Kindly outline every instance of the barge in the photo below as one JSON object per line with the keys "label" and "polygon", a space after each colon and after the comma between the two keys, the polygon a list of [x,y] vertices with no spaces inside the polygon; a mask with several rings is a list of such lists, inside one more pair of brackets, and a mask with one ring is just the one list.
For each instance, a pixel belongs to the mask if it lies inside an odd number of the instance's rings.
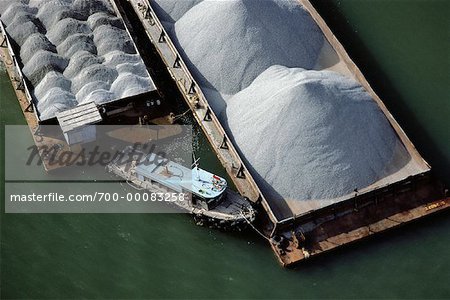
{"label": "barge", "polygon": [[[307,10],[324,35],[328,47],[333,51],[337,61],[334,65],[323,65],[321,69],[332,70],[354,79],[361,84],[377,104],[389,122],[407,152],[408,163],[400,166],[393,172],[388,172],[385,176],[369,186],[344,196],[334,199],[303,201],[297,202],[286,200],[282,203],[272,201],[264,196],[212,109],[205,94],[182,57],[181,52],[175,45],[154,8],[154,2],[146,0],[115,0],[118,5],[132,5],[135,15],[140,21],[149,39],[161,57],[184,99],[191,109],[196,120],[205,133],[217,155],[241,194],[247,197],[267,213],[260,219],[260,230],[265,233],[277,258],[282,265],[287,267],[292,266],[308,258],[404,224],[439,211],[447,209],[450,205],[450,200],[447,189],[433,174],[431,168],[419,153],[355,64],[319,14],[308,0],[298,0],[300,4]],[[123,14],[127,9],[122,9]]]}
{"label": "barge", "polygon": [[[115,124],[132,121],[136,123],[143,120],[147,123],[151,120],[160,119],[169,120],[169,113],[159,93],[122,18],[113,2],[107,1],[111,6],[84,12],[88,20],[78,21],[79,13],[68,7],[50,18],[53,22],[38,18],[46,16],[47,2],[43,1],[39,7],[30,7],[25,4],[11,2],[10,6],[4,6],[0,21],[0,54],[15,90],[16,95],[36,145],[40,152],[45,170],[51,171],[65,166],[49,162],[43,150],[56,146],[65,152],[74,150],[69,140],[62,138],[72,131],[83,130],[86,126],[96,124]],[[70,35],[56,47],[53,45],[35,49],[36,53],[25,56],[26,51],[21,48],[26,42],[15,40],[8,31],[14,32],[15,20],[13,8],[21,9],[17,15],[30,20],[31,27],[38,28],[29,33],[28,38],[47,40],[50,32],[65,29],[62,23],[70,21],[78,23],[68,29]],[[97,36],[97,46],[91,38],[95,31],[102,27],[118,33],[128,40],[126,48],[113,45],[102,53],[98,52],[108,44],[101,32]],[[51,57],[68,63],[67,68],[59,68],[58,63],[50,61],[34,68],[28,67],[29,77],[24,74],[26,62],[41,62],[35,57],[40,55]],[[146,86],[140,89],[133,86],[124,89],[121,81],[127,76],[136,81],[146,82]],[[62,99],[72,93],[70,100],[80,100],[77,105],[69,106],[62,104]],[[97,71],[102,72],[106,70],[113,74],[109,81],[102,82],[102,76],[93,72]],[[38,107],[47,100],[52,108],[52,113],[46,113]],[[59,133],[50,132],[43,125],[58,125],[62,128]],[[82,50],[75,52],[76,43],[87,36],[87,42],[82,44]],[[2,18],[8,19],[12,28],[8,28]],[[37,30],[47,26],[47,35]],[[71,39],[71,45],[65,46],[66,41]],[[64,74],[71,66],[74,71]],[[109,61],[99,55],[108,56]],[[30,77],[35,78],[35,82],[31,82]],[[64,47],[70,50],[63,53]],[[125,55],[130,61],[125,62]],[[77,70],[85,65],[88,67]],[[51,40],[62,38],[58,36]],[[78,32],[84,30],[85,34]],[[92,49],[88,47],[94,45]],[[81,53],[81,57],[76,56]]]}
{"label": "barge", "polygon": [[[450,206],[448,191],[438,179],[434,177],[431,168],[421,156],[393,117],[321,17],[308,0],[299,0],[300,4],[306,9],[324,34],[328,44],[337,56],[339,62],[328,68],[353,78],[361,84],[372,97],[384,114],[410,156],[409,163],[398,171],[388,175],[371,185],[346,196],[326,201],[320,199],[298,203],[287,200],[283,203],[276,203],[264,195],[212,109],[205,95],[186,64],[152,6],[152,1],[142,0],[111,0],[112,6],[121,23],[125,22],[121,14],[133,14],[139,20],[146,32],[146,37],[150,40],[192,112],[195,119],[204,132],[221,162],[240,193],[237,197],[247,198],[264,211],[259,220],[259,229],[265,234],[279,262],[284,266],[292,266],[306,259],[415,220],[446,209]],[[151,92],[99,105],[91,102],[72,110],[65,110],[58,116],[48,119],[40,118],[31,86],[22,72],[23,65],[20,59],[19,49],[10,38],[2,22],[0,22],[2,43],[1,53],[26,119],[37,145],[60,144],[61,140],[39,133],[40,125],[60,123],[63,132],[65,127],[72,129],[78,125],[83,126],[95,123],[110,123],[128,115],[140,118],[145,116],[158,117],[163,110],[155,109],[154,105],[161,98],[154,84]],[[74,122],[68,116],[82,112],[87,112]],[[63,166],[50,166],[43,160],[47,170]],[[125,5],[132,10],[123,9]],[[71,146],[63,142],[66,148]]]}

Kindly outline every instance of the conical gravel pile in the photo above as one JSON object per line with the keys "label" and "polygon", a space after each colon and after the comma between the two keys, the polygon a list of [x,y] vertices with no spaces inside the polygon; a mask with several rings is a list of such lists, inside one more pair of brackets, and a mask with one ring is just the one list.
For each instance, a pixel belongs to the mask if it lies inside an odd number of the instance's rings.
{"label": "conical gravel pile", "polygon": [[319,53],[324,41],[323,35],[309,14],[297,2],[287,1],[231,0],[226,1],[204,0],[190,9],[175,23],[174,32],[175,40],[197,79],[206,87],[212,87],[222,93],[233,94],[248,86],[259,74],[272,65],[278,64],[290,67],[301,67],[309,70],[315,65]]}
{"label": "conical gravel pile", "polygon": [[355,188],[360,189],[368,186],[384,175],[384,171],[393,158],[398,139],[386,118],[377,105],[359,84],[337,73],[329,71],[310,71],[298,68],[288,68],[281,66],[272,66],[264,72],[247,88],[228,100],[226,112],[221,117],[239,150],[245,159],[265,195],[271,200],[286,199],[302,200],[315,199],[330,199],[352,193]]}

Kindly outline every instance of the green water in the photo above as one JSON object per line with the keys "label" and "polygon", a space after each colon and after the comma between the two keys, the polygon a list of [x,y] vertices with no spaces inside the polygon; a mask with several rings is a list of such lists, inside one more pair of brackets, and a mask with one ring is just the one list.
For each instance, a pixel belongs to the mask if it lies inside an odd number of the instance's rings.
{"label": "green water", "polygon": [[[450,298],[450,254],[450,219],[448,214],[437,216],[311,261],[295,270],[286,270],[279,267],[268,245],[254,233],[226,234],[195,226],[187,215],[14,215],[1,213],[1,298],[10,298],[220,298],[366,298],[370,297],[409,298]],[[316,2],[344,43],[408,134],[433,167],[446,179],[450,177],[449,87],[449,1],[370,1],[366,0],[324,1]],[[4,124],[25,124],[5,71],[0,71],[0,83],[2,138]]]}

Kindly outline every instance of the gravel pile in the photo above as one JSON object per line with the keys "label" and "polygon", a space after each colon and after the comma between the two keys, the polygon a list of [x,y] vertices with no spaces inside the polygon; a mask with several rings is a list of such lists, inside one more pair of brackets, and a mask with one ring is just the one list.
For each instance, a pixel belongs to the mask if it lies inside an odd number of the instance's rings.
{"label": "gravel pile", "polygon": [[39,110],[41,119],[46,119],[54,117],[56,113],[66,110],[77,105],[78,104],[72,92],[68,92],[68,91],[58,87],[57,87],[48,91],[45,96],[41,98],[37,104],[37,109]]}
{"label": "gravel pile", "polygon": [[45,76],[39,83],[35,88],[34,93],[36,97],[36,98],[40,99],[44,97],[47,92],[53,88],[57,87],[68,92],[72,91],[71,90],[71,81],[69,80],[62,74],[58,72],[54,71],[49,71]]}
{"label": "gravel pile", "polygon": [[91,33],[90,27],[88,26],[86,22],[81,21],[71,18],[66,18],[57,22],[47,33],[48,38],[53,44],[58,45],[65,41],[68,37],[78,33],[83,34],[87,34]]}
{"label": "gravel pile", "polygon": [[186,12],[199,3],[204,0],[181,0],[183,1],[177,0],[155,0],[153,4],[155,11],[158,15],[161,20],[167,22],[173,23],[179,20]]}
{"label": "gravel pile", "polygon": [[286,1],[230,0],[226,1],[204,0],[190,9],[174,24],[174,39],[194,74],[203,86],[214,88],[224,94],[234,94],[246,87],[262,72],[269,67],[276,64],[292,67],[312,68],[315,64],[319,53],[324,41],[323,35],[309,14],[295,1]]}
{"label": "gravel pile", "polygon": [[48,39],[44,34],[38,33],[34,33],[27,38],[23,44],[20,50],[20,56],[23,63],[26,64],[39,50],[43,50],[55,53],[56,52],[56,48]]}
{"label": "gravel pile", "polygon": [[24,66],[22,70],[24,75],[26,76],[34,87],[38,85],[41,80],[46,76],[47,72],[53,71],[62,72],[66,68],[68,64],[68,60],[53,52],[43,50],[39,50]]}
{"label": "gravel pile", "polygon": [[57,46],[57,52],[61,55],[69,59],[76,53],[80,51],[85,51],[89,52],[93,54],[97,54],[97,48],[94,43],[92,34],[87,34],[77,33],[70,36],[64,40],[61,44]]}
{"label": "gravel pile", "polygon": [[147,92],[155,88],[143,62],[137,53],[133,42],[127,32],[121,19],[115,15],[114,10],[108,0],[39,0],[7,1],[1,0],[0,5],[1,20],[5,23],[7,31],[20,48],[20,57],[23,64],[23,73],[30,81],[33,94],[42,120],[53,117],[55,113],[89,101],[94,101],[98,104],[106,103],[114,100]]}
{"label": "gravel pile", "polygon": [[134,45],[131,39],[126,31],[122,29],[109,25],[101,25],[96,28],[93,32],[93,40],[97,46],[98,51],[98,55],[104,55],[112,51],[119,51],[130,54],[134,54],[136,53]]}
{"label": "gravel pile", "polygon": [[89,17],[87,21],[88,24],[91,29],[94,30],[98,27],[102,25],[108,25],[116,27],[121,29],[125,29],[123,22],[119,18],[103,12],[99,12],[89,16]]}
{"label": "gravel pile", "polygon": [[77,76],[72,79],[72,92],[76,93],[85,85],[93,81],[103,81],[110,84],[117,78],[118,72],[114,69],[108,67],[101,64],[93,64],[81,70],[81,71]]}
{"label": "gravel pile", "polygon": [[382,112],[366,91],[357,83],[337,73],[329,71],[310,71],[298,68],[288,68],[281,66],[272,66],[264,72],[247,88],[228,100],[228,105],[221,117],[224,121],[228,130],[266,196],[275,200],[283,198],[299,200],[316,199],[330,199],[351,193],[355,188],[364,188],[379,179],[394,155],[394,150],[398,140],[396,135]]}
{"label": "gravel pile", "polygon": [[67,78],[72,78],[76,76],[84,69],[92,65],[97,64],[101,64],[103,63],[105,59],[96,55],[92,54],[91,52],[85,51],[78,51],[71,57],[69,63],[67,67],[64,71],[64,76],[69,77]]}
{"label": "gravel pile", "polygon": [[[28,4],[28,0],[1,0],[0,3],[0,15],[3,15],[7,9],[8,9],[13,5],[21,4],[26,5]],[[40,1],[38,0],[30,0],[33,1]]]}
{"label": "gravel pile", "polygon": [[109,91],[111,85],[104,81],[100,80],[96,81],[93,81],[84,85],[76,94],[76,98],[79,103],[81,104],[87,102],[86,99],[90,99],[88,97],[89,95],[97,90],[105,90]]}
{"label": "gravel pile", "polygon": [[151,84],[151,83],[148,77],[144,77],[138,76],[127,72],[125,73],[121,73],[117,78],[111,85],[111,91],[123,98],[133,96],[131,95],[143,93],[143,88]]}

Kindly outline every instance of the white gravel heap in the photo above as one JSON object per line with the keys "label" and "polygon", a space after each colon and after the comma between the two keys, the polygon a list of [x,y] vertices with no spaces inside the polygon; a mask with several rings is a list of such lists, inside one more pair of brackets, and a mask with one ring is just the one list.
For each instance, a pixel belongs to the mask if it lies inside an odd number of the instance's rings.
{"label": "white gravel heap", "polygon": [[69,77],[67,78],[72,78],[76,76],[84,69],[94,64],[101,64],[106,60],[102,57],[100,57],[87,51],[78,51],[71,57],[69,63],[67,67],[64,71],[64,76]]}
{"label": "white gravel heap", "polygon": [[153,4],[155,11],[158,15],[161,20],[167,22],[173,23],[179,20],[186,12],[199,3],[204,0],[155,0]]}
{"label": "white gravel heap", "polygon": [[69,80],[60,73],[55,71],[49,71],[45,76],[39,83],[35,88],[34,93],[36,97],[36,98],[40,99],[44,97],[47,92],[53,88],[57,87],[68,92],[70,92],[71,88],[71,81]]}
{"label": "white gravel heap", "polygon": [[38,33],[34,33],[27,38],[22,46],[20,50],[20,56],[24,64],[26,64],[39,50],[43,50],[55,53],[56,52],[56,48],[48,39],[44,34]]}
{"label": "white gravel heap", "polygon": [[68,109],[77,105],[76,99],[72,93],[64,89],[56,87],[48,91],[44,97],[40,99],[40,100],[37,104],[37,108],[40,113],[41,119],[45,119],[52,118],[57,113]]}
{"label": "white gravel heap", "polygon": [[99,12],[89,16],[89,17],[87,21],[88,24],[91,29],[94,30],[98,27],[102,25],[110,25],[121,29],[125,29],[123,23],[120,19],[120,18],[116,17],[104,12]]}
{"label": "white gravel heap", "polygon": [[110,84],[117,78],[118,72],[114,69],[108,67],[101,64],[93,64],[83,69],[77,76],[72,79],[72,92],[76,93],[85,85],[93,81],[103,81]]}
{"label": "white gravel heap", "polygon": [[205,0],[189,9],[174,25],[174,39],[194,74],[201,84],[207,87],[212,87],[222,93],[233,94],[248,86],[259,74],[272,65],[278,64],[290,67],[301,67],[309,70],[315,65],[319,53],[325,41],[323,35],[307,11],[295,1],[255,0],[229,0],[225,1]]}
{"label": "white gravel heap", "polygon": [[397,137],[387,120],[375,102],[359,84],[337,73],[329,71],[310,71],[299,68],[288,68],[281,66],[272,66],[264,72],[248,87],[230,99],[225,113],[221,116],[227,128],[265,195],[272,200],[283,199],[305,200],[312,199],[330,199],[351,193],[356,188],[364,188],[383,176],[383,172],[392,159],[397,141]]}
{"label": "white gravel heap", "polygon": [[58,45],[65,41],[68,37],[78,33],[85,34],[89,34],[91,31],[89,27],[86,22],[81,21],[71,18],[66,18],[57,22],[47,33],[48,38],[53,44]]}
{"label": "white gravel heap", "polygon": [[22,70],[24,75],[27,77],[33,86],[37,86],[42,79],[46,76],[47,72],[53,71],[62,72],[66,68],[68,64],[68,60],[53,52],[43,50],[39,50],[24,66]]}
{"label": "white gravel heap", "polygon": [[134,45],[130,37],[126,31],[122,29],[109,25],[101,25],[96,28],[93,32],[93,40],[97,46],[98,55],[104,55],[112,51],[121,51],[125,53],[132,54],[136,53]]}
{"label": "white gravel heap", "polygon": [[23,64],[22,72],[30,81],[33,94],[42,120],[53,117],[58,112],[80,104],[92,101],[101,104],[151,91],[154,87],[145,66],[124,26],[122,20],[116,16],[113,8],[108,0],[22,0],[10,1],[0,0],[0,18],[5,23],[7,31],[20,48],[20,59]]}

